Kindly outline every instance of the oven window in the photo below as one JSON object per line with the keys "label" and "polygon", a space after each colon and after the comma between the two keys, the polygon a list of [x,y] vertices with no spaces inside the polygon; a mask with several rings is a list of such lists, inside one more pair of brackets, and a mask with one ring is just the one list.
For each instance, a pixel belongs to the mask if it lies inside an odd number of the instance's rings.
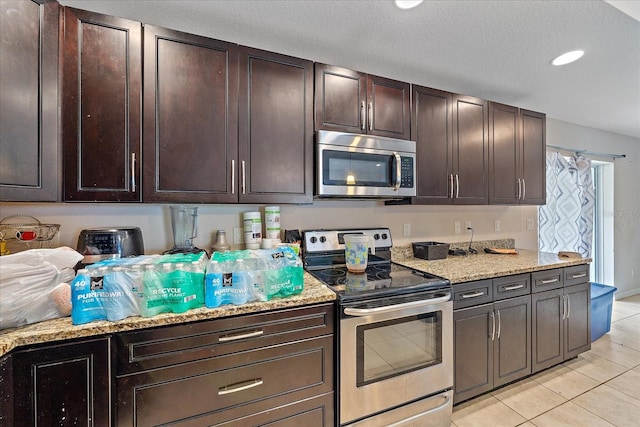
{"label": "oven window", "polygon": [[348,185],[384,187],[391,186],[391,172],[393,164],[393,156],[376,154],[356,153],[328,150],[322,151],[323,159],[323,185],[333,185],[348,186]]}
{"label": "oven window", "polygon": [[442,363],[442,311],[438,311],[429,313],[381,322],[358,326],[356,333],[357,347],[356,351],[357,363],[356,381],[358,387],[420,369]]}

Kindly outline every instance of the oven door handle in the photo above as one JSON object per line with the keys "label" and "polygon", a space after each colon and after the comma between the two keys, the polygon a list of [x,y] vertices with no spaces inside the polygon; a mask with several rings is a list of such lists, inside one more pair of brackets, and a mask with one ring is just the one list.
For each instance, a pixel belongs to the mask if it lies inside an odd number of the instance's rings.
{"label": "oven door handle", "polygon": [[356,316],[366,316],[368,315],[385,313],[416,307],[441,303],[450,301],[452,295],[448,292],[444,296],[435,298],[409,302],[400,304],[366,309],[347,307],[343,310],[345,315]]}
{"label": "oven door handle", "polygon": [[447,394],[440,395],[445,399],[444,403],[438,406],[423,412],[416,414],[404,419],[388,425],[387,427],[397,427],[405,425],[408,422],[419,419],[427,415],[440,411],[444,409],[449,405],[451,400],[451,396]]}

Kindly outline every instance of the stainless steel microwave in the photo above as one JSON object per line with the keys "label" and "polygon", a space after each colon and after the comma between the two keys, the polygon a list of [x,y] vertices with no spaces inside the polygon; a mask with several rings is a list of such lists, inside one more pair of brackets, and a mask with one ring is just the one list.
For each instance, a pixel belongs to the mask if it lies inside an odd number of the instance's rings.
{"label": "stainless steel microwave", "polygon": [[416,141],[404,140],[384,137],[328,131],[318,131],[316,146],[316,195],[320,197],[363,198],[377,198],[392,199],[416,196]]}

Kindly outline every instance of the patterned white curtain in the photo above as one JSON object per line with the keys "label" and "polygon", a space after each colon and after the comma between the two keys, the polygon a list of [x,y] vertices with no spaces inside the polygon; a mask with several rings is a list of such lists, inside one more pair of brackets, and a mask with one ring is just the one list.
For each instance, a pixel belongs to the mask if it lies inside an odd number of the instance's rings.
{"label": "patterned white curtain", "polygon": [[593,221],[595,198],[591,169],[591,161],[581,156],[574,156],[567,160],[557,152],[546,152],[546,184],[547,198],[546,205],[539,208],[539,250],[546,252],[572,251],[578,252],[584,257],[590,257],[593,233]]}

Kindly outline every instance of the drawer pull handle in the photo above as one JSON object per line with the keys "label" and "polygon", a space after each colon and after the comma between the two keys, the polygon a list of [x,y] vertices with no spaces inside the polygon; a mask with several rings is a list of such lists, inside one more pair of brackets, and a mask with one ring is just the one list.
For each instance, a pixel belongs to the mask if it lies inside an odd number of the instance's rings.
{"label": "drawer pull handle", "polygon": [[580,278],[585,277],[586,277],[587,274],[586,273],[582,273],[580,274],[576,274],[572,275],[572,279]]}
{"label": "drawer pull handle", "polygon": [[239,383],[233,384],[219,388],[218,395],[224,395],[233,393],[245,390],[250,389],[263,384],[262,378],[253,379]]}
{"label": "drawer pull handle", "polygon": [[477,291],[473,293],[462,294],[462,296],[461,296],[463,299],[472,298],[478,297],[484,295],[484,292],[482,291]]}
{"label": "drawer pull handle", "polygon": [[524,284],[518,284],[520,285],[505,286],[504,289],[505,291],[509,291],[523,288],[524,286]]}
{"label": "drawer pull handle", "polygon": [[557,278],[553,278],[555,279],[542,280],[541,284],[549,284],[553,283],[558,282],[558,279]]}
{"label": "drawer pull handle", "polygon": [[227,342],[237,340],[254,337],[258,336],[263,335],[264,331],[262,330],[256,330],[251,332],[235,334],[220,336],[218,339],[219,342]]}

